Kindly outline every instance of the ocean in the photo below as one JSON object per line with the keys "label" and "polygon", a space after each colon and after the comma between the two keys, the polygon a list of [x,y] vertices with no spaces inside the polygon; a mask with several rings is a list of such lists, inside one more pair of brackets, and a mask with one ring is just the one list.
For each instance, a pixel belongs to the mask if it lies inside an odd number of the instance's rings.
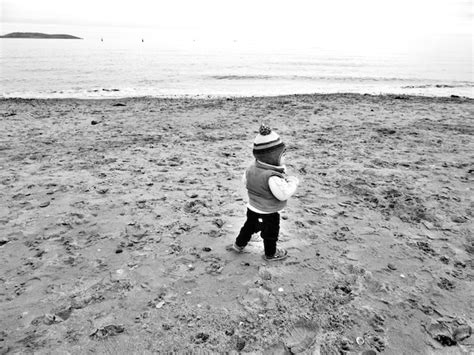
{"label": "ocean", "polygon": [[214,96],[268,96],[290,94],[323,93],[337,93],[400,94],[434,96],[445,96],[456,95],[474,98],[472,51],[467,47],[459,51],[416,48],[408,51],[344,51],[311,46],[299,46],[295,48],[264,48],[230,40],[222,45],[207,46],[194,40],[177,45],[140,37],[127,38],[123,40],[94,37],[81,40],[30,39],[0,39],[0,89],[2,98],[108,98],[149,96],[153,97]]}

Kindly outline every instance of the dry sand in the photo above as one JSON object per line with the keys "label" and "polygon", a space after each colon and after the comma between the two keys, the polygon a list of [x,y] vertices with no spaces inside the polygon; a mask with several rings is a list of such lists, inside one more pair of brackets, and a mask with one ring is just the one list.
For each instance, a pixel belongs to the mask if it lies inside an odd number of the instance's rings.
{"label": "dry sand", "polygon": [[[474,351],[472,296],[474,240],[472,234],[473,133],[473,100],[460,98],[434,98],[340,94],[253,98],[213,99],[32,100],[0,100],[0,263],[0,353],[142,353],[189,350],[193,353],[222,352],[361,354],[365,349],[388,354],[454,354]],[[240,175],[251,160],[251,144],[262,120],[275,129],[289,145],[287,160],[289,170],[301,178],[301,186],[282,215],[280,245],[288,249],[291,257],[281,262],[267,263],[261,258],[263,247],[260,237],[255,235],[246,253],[240,255],[227,250],[244,221],[246,198]]]}

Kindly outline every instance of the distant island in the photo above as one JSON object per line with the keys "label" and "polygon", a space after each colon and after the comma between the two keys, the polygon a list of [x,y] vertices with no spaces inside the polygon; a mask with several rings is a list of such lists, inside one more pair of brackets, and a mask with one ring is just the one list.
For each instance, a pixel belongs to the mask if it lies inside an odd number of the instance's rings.
{"label": "distant island", "polygon": [[70,35],[64,34],[48,34],[32,32],[13,32],[0,37],[1,38],[17,38],[38,39],[82,39],[82,38]]}

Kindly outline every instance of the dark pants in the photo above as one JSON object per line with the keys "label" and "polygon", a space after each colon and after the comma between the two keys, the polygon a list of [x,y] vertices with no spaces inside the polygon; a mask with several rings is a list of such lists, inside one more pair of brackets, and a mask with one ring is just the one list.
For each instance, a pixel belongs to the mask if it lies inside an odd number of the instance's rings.
{"label": "dark pants", "polygon": [[267,214],[259,214],[247,208],[247,219],[240,231],[239,235],[236,239],[236,245],[242,247],[246,246],[254,233],[261,231],[261,237],[263,238],[265,255],[268,256],[273,256],[276,251],[276,246],[279,234],[280,216],[278,212]]}

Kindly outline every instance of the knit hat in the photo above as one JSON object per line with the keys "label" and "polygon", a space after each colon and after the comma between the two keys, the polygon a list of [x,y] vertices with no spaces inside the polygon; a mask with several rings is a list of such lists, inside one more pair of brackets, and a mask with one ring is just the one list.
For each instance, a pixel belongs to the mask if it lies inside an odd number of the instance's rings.
{"label": "knit hat", "polygon": [[265,163],[277,166],[280,165],[280,159],[285,149],[285,145],[282,141],[277,133],[271,130],[271,128],[262,123],[260,127],[259,132],[254,141],[253,150],[253,154],[256,159]]}

